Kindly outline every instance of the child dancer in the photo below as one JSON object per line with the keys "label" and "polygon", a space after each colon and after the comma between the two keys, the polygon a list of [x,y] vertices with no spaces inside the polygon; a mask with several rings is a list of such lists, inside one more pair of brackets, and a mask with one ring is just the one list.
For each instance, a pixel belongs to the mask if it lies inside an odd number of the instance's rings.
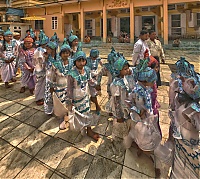
{"label": "child dancer", "polygon": [[44,104],[44,100],[45,82],[46,77],[45,64],[45,58],[44,54],[46,51],[45,47],[48,42],[48,38],[44,33],[40,39],[39,43],[39,47],[35,50],[34,54],[34,58],[33,62],[35,67],[35,72],[34,70],[36,77],[35,92],[35,100],[37,105],[42,105]]}
{"label": "child dancer", "polygon": [[125,77],[127,75],[130,73],[129,69],[129,65],[127,60],[121,56],[120,55],[116,61],[115,60],[114,67],[116,72],[116,76],[110,86],[111,93],[112,95],[110,99],[110,103],[111,111],[114,117],[113,122],[113,128],[112,137],[115,138],[115,136],[123,138],[126,134],[127,136],[127,131],[128,129],[126,123],[123,123],[129,118],[130,118],[128,106],[126,105],[125,101],[128,96],[129,91],[130,93],[128,86],[128,82]]}
{"label": "child dancer", "polygon": [[1,65],[1,76],[2,80],[5,84],[6,89],[7,88],[10,88],[9,81],[15,82],[16,80],[15,78],[14,80],[16,70],[15,67],[16,63],[16,59],[17,51],[18,47],[16,41],[12,40],[12,33],[9,28],[4,34],[4,38],[2,42],[1,44],[0,42],[0,59],[2,64]]}
{"label": "child dancer", "polygon": [[45,59],[46,57],[46,82],[45,87],[44,104],[44,112],[49,115],[51,115],[53,112],[53,100],[52,95],[53,91],[51,89],[51,77],[52,63],[58,59],[56,52],[57,44],[53,42],[49,41],[46,47]]}
{"label": "child dancer", "polygon": [[107,88],[107,92],[109,96],[109,100],[111,96],[110,85],[112,82],[114,78],[116,73],[114,68],[114,64],[118,56],[118,55],[113,47],[112,48],[111,52],[108,56],[107,59],[108,63],[103,64],[103,68],[101,70],[98,74],[97,80],[98,84],[99,85],[100,85],[103,74],[104,76],[108,76]]}
{"label": "child dancer", "polygon": [[24,40],[24,44],[22,49],[20,51],[19,57],[19,61],[21,68],[22,72],[21,81],[22,86],[20,90],[20,93],[24,93],[25,91],[25,86],[27,85],[31,94],[33,94],[33,93],[35,86],[35,75],[33,73],[34,70],[33,59],[35,48],[33,48],[33,39],[30,37],[26,37]]}
{"label": "child dancer", "polygon": [[[97,81],[98,70],[98,66],[100,63],[101,67],[103,65],[101,61],[101,58],[99,56],[99,51],[96,49],[92,49],[90,52],[90,57],[87,58],[87,63],[86,65],[90,68],[91,72],[91,75],[94,80]],[[89,86],[90,90],[91,97],[90,100],[95,103],[96,109],[97,116],[98,115],[100,115],[100,111],[101,109],[99,105],[97,100],[98,90],[100,90],[100,86],[99,84],[97,88],[95,88],[91,86]]]}
{"label": "child dancer", "polygon": [[73,57],[74,54],[78,51],[82,51],[82,45],[79,41],[78,43],[78,37],[75,35],[73,35],[73,31],[71,31],[68,41],[69,43],[70,48],[71,46],[72,52],[71,56]]}
{"label": "child dancer", "polygon": [[[124,139],[124,143],[126,148],[130,148],[133,141],[135,141],[139,148],[138,155],[139,156],[141,155],[141,151],[154,151],[156,148],[160,143],[161,139],[161,135],[158,128],[157,122],[157,118],[156,114],[154,117],[153,112],[150,92],[152,91],[150,87],[154,85],[157,78],[156,72],[152,69],[148,67],[148,59],[144,60],[140,60],[140,62],[133,71],[135,76],[135,78],[137,81],[133,90],[129,95],[128,99],[127,100],[127,104],[130,105],[130,114],[131,118],[133,121],[130,128],[129,133]],[[160,175],[160,171],[157,169],[154,171],[156,172],[156,176]]]}
{"label": "child dancer", "polygon": [[[51,69],[52,68],[50,76],[51,76],[50,82],[51,84],[51,91],[54,91],[56,94],[56,96],[60,101],[64,107],[66,107],[66,103],[67,85],[67,76],[70,70],[73,66],[73,62],[71,58],[70,57],[71,53],[71,49],[69,45],[68,46],[67,41],[65,38],[62,47],[61,45],[61,50],[59,54],[59,55],[61,58],[59,60],[53,61],[52,65]],[[60,118],[61,118],[60,124],[59,127],[61,130],[66,128],[65,126],[64,115],[66,115],[65,113],[61,114],[61,110],[59,106],[60,105],[55,105],[55,98],[53,98],[54,100],[54,114]]]}
{"label": "child dancer", "polygon": [[91,87],[96,85],[92,79],[91,77],[90,70],[86,65],[86,56],[84,52],[80,51],[79,51],[75,53],[74,58],[74,65],[75,65],[70,72],[68,76],[67,100],[69,112],[69,120],[70,126],[72,129],[79,130],[83,133],[85,128],[87,128],[87,135],[94,139],[96,142],[99,138],[99,134],[92,131],[91,126],[95,123],[98,118],[96,114],[91,114],[90,109],[89,93],[89,89],[88,84],[90,83]]}
{"label": "child dancer", "polygon": [[[169,141],[173,140],[175,149],[172,166],[172,170],[170,178],[198,178],[199,172],[199,154],[198,150],[199,144],[200,118],[200,103],[199,105],[200,98],[200,80],[199,75],[194,70],[194,66],[187,61],[186,61],[184,57],[180,57],[182,58],[176,62],[177,69],[177,73],[172,75],[174,79],[170,85],[170,113],[171,123],[169,135]],[[176,89],[176,95],[174,95],[173,90]],[[177,81],[177,83],[173,83],[173,81]],[[165,156],[165,154],[163,158],[167,156]]]}

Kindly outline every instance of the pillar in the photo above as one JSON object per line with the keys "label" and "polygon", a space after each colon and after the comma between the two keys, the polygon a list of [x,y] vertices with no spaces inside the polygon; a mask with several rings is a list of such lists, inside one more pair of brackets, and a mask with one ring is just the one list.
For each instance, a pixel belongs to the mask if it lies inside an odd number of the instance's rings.
{"label": "pillar", "polygon": [[130,0],[130,43],[134,43],[134,33],[135,35],[134,29],[135,25],[134,20],[135,22],[134,17],[134,5],[133,0]]}
{"label": "pillar", "polygon": [[107,36],[107,17],[106,6],[104,2],[103,7],[103,42],[106,42]]}
{"label": "pillar", "polygon": [[80,21],[81,36],[81,42],[85,41],[84,40],[84,28],[85,30],[84,25],[84,11],[83,7],[81,7],[80,12],[80,19],[81,23]]}
{"label": "pillar", "polygon": [[161,28],[160,27],[161,31],[161,36],[163,39],[164,36],[163,31],[164,27],[163,20],[163,6],[160,6],[160,20],[161,24],[160,22]]}
{"label": "pillar", "polygon": [[164,44],[168,44],[168,0],[163,0],[163,26],[164,24],[163,29],[163,34],[164,32],[163,36],[164,40]]}

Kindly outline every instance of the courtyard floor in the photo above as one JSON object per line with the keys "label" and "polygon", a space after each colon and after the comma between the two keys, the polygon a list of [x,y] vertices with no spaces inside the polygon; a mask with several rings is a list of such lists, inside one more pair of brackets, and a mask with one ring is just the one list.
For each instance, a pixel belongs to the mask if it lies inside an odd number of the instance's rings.
{"label": "courtyard floor", "polygon": [[[155,176],[153,163],[147,155],[143,154],[138,158],[136,154],[136,148],[124,149],[121,138],[112,139],[112,129],[113,121],[104,110],[105,105],[108,99],[106,91],[106,85],[107,77],[103,77],[102,84],[102,94],[98,99],[102,109],[101,116],[96,127],[93,129],[102,136],[97,143],[87,136],[82,137],[80,133],[71,131],[67,128],[66,130],[59,130],[58,125],[58,119],[54,116],[46,116],[43,111],[43,106],[37,106],[34,101],[34,96],[30,96],[28,89],[24,94],[19,93],[20,87],[19,79],[10,89],[5,89],[2,81],[0,84],[0,178],[4,179],[17,178],[31,178],[35,179],[46,178],[56,179],[65,178],[81,178],[93,179],[111,178],[115,179],[120,178],[126,178],[130,179],[139,178],[154,178]],[[161,64],[161,72],[162,86],[158,88],[158,100],[161,106],[160,111],[160,124],[163,135],[163,141],[167,140],[170,121],[168,115],[168,97],[170,74],[175,68],[174,64],[181,56],[185,56],[187,60],[195,65],[196,71],[200,72],[199,55],[193,55],[183,51],[171,50],[166,52],[166,64]],[[168,171],[162,171],[161,178],[167,178]],[[99,56],[103,58],[107,57],[106,53]],[[89,49],[85,49],[85,53],[89,54]],[[130,60],[131,56],[126,58]],[[94,109],[93,104],[91,109]],[[110,52],[110,49],[106,51]]]}

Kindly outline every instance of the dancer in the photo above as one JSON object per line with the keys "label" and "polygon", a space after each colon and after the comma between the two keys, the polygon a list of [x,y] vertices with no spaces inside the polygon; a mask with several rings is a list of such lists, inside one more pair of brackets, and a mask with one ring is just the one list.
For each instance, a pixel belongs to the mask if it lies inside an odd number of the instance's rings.
{"label": "dancer", "polygon": [[57,45],[56,43],[50,41],[46,46],[46,53],[43,54],[45,54],[46,62],[46,80],[45,87],[44,104],[44,110],[45,114],[51,115],[53,112],[53,100],[52,95],[53,91],[50,89],[52,89],[51,79],[52,78],[51,76],[52,64],[53,62],[58,60],[60,58],[57,55],[56,51]]}
{"label": "dancer", "polygon": [[60,123],[59,128],[62,130],[66,128],[65,126],[65,122],[64,118],[66,114],[67,115],[66,113],[62,113],[62,110],[60,109],[60,105],[56,105],[55,103],[57,102],[56,99],[57,98],[64,107],[65,109],[66,105],[67,87],[67,76],[69,72],[73,66],[73,62],[71,58],[70,57],[71,53],[71,49],[69,45],[68,46],[67,41],[65,38],[64,41],[60,49],[61,49],[60,53],[59,54],[60,57],[59,60],[53,61],[51,69],[53,69],[49,72],[51,72],[50,77],[51,75],[50,84],[51,82],[51,87],[50,91],[54,91],[56,96],[53,97],[54,109],[54,114],[60,118]]}
{"label": "dancer", "polygon": [[1,66],[1,76],[2,80],[5,84],[6,89],[7,88],[10,88],[9,81],[16,82],[15,75],[15,71],[16,71],[15,67],[16,63],[17,50],[18,48],[17,44],[15,40],[12,40],[12,33],[9,28],[5,33],[4,31],[4,38],[2,42],[1,44],[0,42],[0,50]]}
{"label": "dancer", "polygon": [[48,42],[48,37],[44,34],[40,39],[39,43],[39,47],[35,50],[34,55],[33,63],[35,67],[35,71],[34,71],[36,76],[35,93],[35,100],[37,105],[42,105],[44,104],[44,100],[45,82],[46,77],[45,64],[45,58],[44,54],[46,51],[45,47]]}
{"label": "dancer", "polygon": [[114,66],[116,72],[116,76],[110,86],[111,93],[112,95],[110,99],[109,105],[114,118],[113,121],[113,129],[112,134],[113,140],[116,136],[122,138],[126,136],[127,134],[128,129],[127,125],[125,121],[130,118],[129,111],[129,109],[125,101],[128,96],[129,91],[130,93],[128,86],[128,82],[125,77],[126,75],[130,74],[128,61],[122,56],[119,56],[117,60],[115,61]]}
{"label": "dancer", "polygon": [[[96,81],[97,81],[98,70],[98,66],[100,63],[101,67],[103,65],[101,61],[101,58],[99,56],[99,51],[97,49],[93,49],[90,51],[90,55],[87,59],[87,64],[85,65],[89,67],[91,71],[90,70],[93,79]],[[100,90],[100,85],[96,86],[96,88],[93,87],[89,85],[91,97],[90,100],[95,103],[96,109],[97,116],[98,115],[100,115],[100,111],[101,109],[98,103],[97,98],[98,93]]]}
{"label": "dancer", "polygon": [[71,46],[72,52],[71,56],[73,57],[74,54],[78,51],[82,51],[82,46],[81,42],[78,42],[78,37],[75,35],[73,35],[73,31],[72,30],[68,39],[69,44],[70,48]]}
{"label": "dancer", "polygon": [[96,141],[99,139],[99,134],[92,131],[91,126],[96,124],[98,120],[98,116],[90,112],[89,89],[88,85],[95,86],[96,84],[91,77],[90,70],[86,65],[86,56],[84,52],[83,51],[79,51],[75,53],[74,58],[74,65],[75,65],[70,72],[68,78],[67,102],[68,104],[69,114],[69,118],[70,128],[73,129],[81,131],[83,135],[85,131],[85,127],[87,130],[87,135],[92,138]]}
{"label": "dancer", "polygon": [[33,39],[30,37],[26,37],[24,40],[24,44],[22,49],[20,50],[19,57],[19,63],[21,67],[22,73],[21,80],[21,84],[22,86],[20,90],[20,93],[24,93],[25,91],[25,86],[28,86],[30,92],[32,95],[35,87],[35,76],[33,72],[34,72],[33,58],[34,54],[35,48],[33,48]]}
{"label": "dancer", "polygon": [[[170,178],[192,178],[197,179],[199,175],[199,160],[200,154],[198,150],[199,144],[200,120],[200,75],[194,71],[194,66],[187,61],[182,56],[180,60],[176,62],[177,71],[178,72],[172,75],[174,79],[170,85],[173,90],[176,89],[176,95],[173,94],[171,89],[170,98],[170,112],[169,112],[171,120],[171,129],[169,133],[169,140],[173,140],[175,149],[173,158],[172,169]],[[174,82],[177,81],[177,83]]]}
{"label": "dancer", "polygon": [[[143,151],[147,152],[151,155],[159,144],[160,144],[161,140],[161,135],[159,130],[158,128],[157,117],[158,116],[153,114],[152,104],[151,99],[151,94],[150,96],[151,91],[152,91],[150,87],[152,87],[157,79],[157,77],[156,72],[152,69],[148,67],[148,59],[143,59],[145,60],[140,60],[140,63],[133,70],[135,78],[137,81],[135,85],[135,88],[130,92],[126,101],[129,106],[130,116],[132,120],[129,131],[128,135],[124,137],[124,143],[126,148],[130,148],[132,144],[133,140],[138,146],[138,151],[137,153],[138,157],[140,156]],[[156,168],[155,170],[156,176],[157,178],[160,174],[160,170]],[[152,160],[154,159],[151,156]]]}

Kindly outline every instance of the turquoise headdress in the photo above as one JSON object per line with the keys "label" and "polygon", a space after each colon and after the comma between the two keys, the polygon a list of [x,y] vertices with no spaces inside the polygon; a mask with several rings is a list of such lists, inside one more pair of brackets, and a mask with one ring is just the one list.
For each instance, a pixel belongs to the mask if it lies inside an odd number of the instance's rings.
{"label": "turquoise headdress", "polygon": [[74,54],[73,58],[74,62],[77,60],[81,59],[82,58],[86,60],[86,54],[82,51],[78,51]]}
{"label": "turquoise headdress", "polygon": [[31,27],[30,32],[31,39],[32,37],[34,39],[35,38],[35,34],[32,29]]}
{"label": "turquoise headdress", "polygon": [[110,55],[109,53],[107,59],[107,60],[110,64],[114,64],[117,59],[117,55],[118,56],[116,51],[115,50],[113,46],[111,49]]}
{"label": "turquoise headdress", "polygon": [[4,32],[4,36],[13,35],[13,34],[10,30],[10,28],[9,28]]}
{"label": "turquoise headdress", "polygon": [[43,34],[39,41],[39,44],[42,45],[47,44],[49,42],[49,38],[44,34]]}
{"label": "turquoise headdress", "polygon": [[38,35],[39,38],[39,42],[42,38],[43,40],[43,37],[45,34],[43,30],[40,30],[39,37]]}
{"label": "turquoise headdress", "polygon": [[149,60],[147,59],[143,59],[145,60],[140,60],[140,62],[133,70],[133,71],[135,75],[136,80],[141,81],[153,82],[157,80],[157,75],[155,71],[156,70],[154,70],[149,67],[148,68],[148,64]]}
{"label": "turquoise headdress", "polygon": [[115,70],[120,71],[122,70],[124,66],[128,64],[128,61],[126,59],[122,57],[117,57],[119,58],[115,61],[114,66]]}
{"label": "turquoise headdress", "polygon": [[115,74],[113,75],[118,76],[119,75],[121,70],[122,70],[125,65],[129,65],[127,60],[122,56],[118,54],[117,60],[114,62],[114,70]]}
{"label": "turquoise headdress", "polygon": [[57,44],[55,42],[49,41],[47,45],[48,47],[52,49],[56,49],[57,48]]}
{"label": "turquoise headdress", "polygon": [[180,57],[180,61],[179,59],[175,64],[177,69],[177,74],[181,76],[186,77],[194,76],[194,66],[191,64],[186,60],[185,61],[185,57]]}
{"label": "turquoise headdress", "polygon": [[50,39],[50,41],[54,41],[54,42],[58,43],[59,40],[56,32],[54,32],[54,34]]}
{"label": "turquoise headdress", "polygon": [[90,53],[90,57],[98,57],[99,55],[99,50],[95,49],[91,49]]}
{"label": "turquoise headdress", "polygon": [[71,30],[69,38],[69,42],[71,43],[76,39],[77,39],[79,38],[75,35],[73,35],[73,30]]}
{"label": "turquoise headdress", "polygon": [[62,45],[60,49],[62,51],[65,49],[70,50],[71,50],[71,49],[68,43],[66,38],[65,37]]}

